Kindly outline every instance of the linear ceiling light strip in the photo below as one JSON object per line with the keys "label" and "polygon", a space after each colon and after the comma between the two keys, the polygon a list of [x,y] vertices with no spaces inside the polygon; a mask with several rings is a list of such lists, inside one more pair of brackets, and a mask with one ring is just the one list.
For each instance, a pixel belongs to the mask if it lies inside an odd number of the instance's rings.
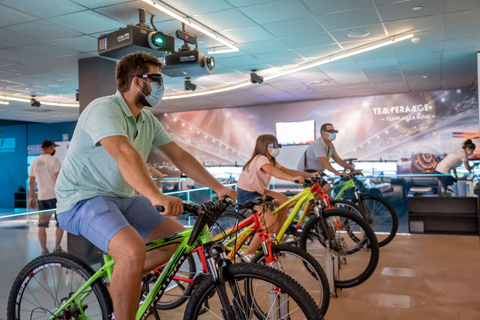
{"label": "linear ceiling light strip", "polygon": [[365,48],[357,50],[344,54],[325,59],[317,62],[311,63],[310,64],[286,71],[281,71],[277,74],[270,76],[264,78],[265,81],[277,78],[282,76],[301,71],[321,65],[334,61],[349,57],[362,53],[369,51],[395,43],[411,38],[415,35],[410,34],[409,35],[392,40],[387,41],[382,43]]}
{"label": "linear ceiling light strip", "polygon": [[[264,78],[265,81],[273,79],[290,74],[312,68],[334,61],[359,54],[365,52],[396,43],[414,37],[413,33],[408,35],[381,43],[361,49],[326,59],[316,62],[305,65],[298,68],[293,69],[286,71],[282,71],[277,74],[265,77]],[[176,99],[193,97],[217,93],[234,90],[243,87],[253,84],[250,82],[246,82],[235,86],[201,92],[190,94],[181,95],[173,96],[165,96],[164,99]]]}
{"label": "linear ceiling light strip", "polygon": [[214,54],[222,53],[235,52],[239,51],[239,49],[224,39],[219,37],[215,34],[183,17],[167,8],[159,4],[152,0],[144,0],[142,1],[152,6],[165,13],[173,18],[178,20],[195,29],[217,41],[229,47],[231,49],[227,50],[209,51],[208,54],[216,53]]}
{"label": "linear ceiling light strip", "polygon": [[170,96],[166,96],[162,99],[167,100],[171,100],[176,99],[193,97],[205,95],[218,93],[228,91],[235,90],[252,84],[251,82],[248,82],[230,87],[223,88],[201,92],[196,93],[192,94],[180,95]]}
{"label": "linear ceiling light strip", "polygon": [[[55,106],[68,107],[79,107],[79,104],[59,103],[55,102],[43,101],[38,101],[43,105]],[[4,96],[0,95],[0,99],[5,100],[15,101],[22,102],[30,103],[31,99],[23,98],[12,97],[8,96]]]}
{"label": "linear ceiling light strip", "polygon": [[0,99],[13,101],[26,102],[30,102],[30,99],[20,98],[5,96],[1,96],[0,94]]}
{"label": "linear ceiling light strip", "polygon": [[0,101],[0,105],[9,105],[9,102],[7,101]]}
{"label": "linear ceiling light strip", "polygon": [[68,107],[79,107],[79,104],[75,104],[61,103],[52,102],[42,101],[38,101],[43,105],[55,106]]}

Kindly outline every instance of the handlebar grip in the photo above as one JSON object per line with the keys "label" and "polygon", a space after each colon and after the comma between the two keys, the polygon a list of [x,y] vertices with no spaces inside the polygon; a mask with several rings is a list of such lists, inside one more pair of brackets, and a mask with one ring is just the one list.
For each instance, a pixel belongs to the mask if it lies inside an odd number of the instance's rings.
{"label": "handlebar grip", "polygon": [[157,206],[154,207],[160,212],[164,212],[165,210],[166,209],[162,206],[157,205]]}

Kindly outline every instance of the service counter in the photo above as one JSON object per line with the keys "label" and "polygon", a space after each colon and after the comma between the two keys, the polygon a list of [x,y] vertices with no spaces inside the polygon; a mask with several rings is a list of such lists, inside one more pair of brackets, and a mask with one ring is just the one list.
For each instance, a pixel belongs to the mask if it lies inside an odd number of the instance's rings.
{"label": "service counter", "polygon": [[450,197],[424,196],[422,197],[408,197],[408,217],[409,233],[416,233],[447,234],[468,235],[480,235],[479,201],[479,197]]}

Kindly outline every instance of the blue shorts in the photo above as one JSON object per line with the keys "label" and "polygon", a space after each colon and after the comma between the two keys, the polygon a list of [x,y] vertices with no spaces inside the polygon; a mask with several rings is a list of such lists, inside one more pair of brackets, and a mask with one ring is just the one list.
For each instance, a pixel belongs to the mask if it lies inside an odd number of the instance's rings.
{"label": "blue shorts", "polygon": [[237,191],[237,203],[239,203],[241,205],[253,200],[258,197],[262,195],[257,192],[253,191],[247,191],[240,188],[238,188]]}
{"label": "blue shorts", "polygon": [[82,235],[100,249],[105,252],[108,252],[108,245],[111,239],[117,232],[126,227],[131,226],[145,239],[148,233],[167,217],[161,215],[148,199],[143,196],[137,195],[132,197],[124,198],[100,196],[80,201],[71,209],[57,214],[58,221],[61,229],[76,235]]}

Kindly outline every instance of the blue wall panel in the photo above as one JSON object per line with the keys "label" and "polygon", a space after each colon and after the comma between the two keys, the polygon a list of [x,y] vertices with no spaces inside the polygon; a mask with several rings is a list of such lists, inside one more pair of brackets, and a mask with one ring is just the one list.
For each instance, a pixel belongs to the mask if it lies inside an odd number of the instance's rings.
{"label": "blue wall panel", "polygon": [[18,192],[20,186],[26,189],[27,173],[27,145],[32,145],[41,144],[43,140],[62,141],[62,135],[66,133],[71,140],[75,127],[76,122],[65,122],[63,123],[40,124],[18,125],[4,126],[0,127],[0,139],[7,138],[15,138],[15,152],[0,152],[0,208],[14,208],[14,192]]}
{"label": "blue wall panel", "polygon": [[27,130],[26,125],[14,125],[10,126],[4,126],[0,127],[0,139],[9,138],[15,138],[15,152],[0,152],[0,208],[14,208],[14,192],[18,192],[18,187],[21,186],[25,188],[27,176],[26,163],[27,165],[27,138],[26,134]]}
{"label": "blue wall panel", "polygon": [[62,122],[64,123],[40,124],[33,124],[27,126],[28,133],[28,145],[32,145],[41,144],[43,140],[62,141],[62,134],[69,134],[69,140],[72,138],[73,132],[75,128],[76,122]]}

